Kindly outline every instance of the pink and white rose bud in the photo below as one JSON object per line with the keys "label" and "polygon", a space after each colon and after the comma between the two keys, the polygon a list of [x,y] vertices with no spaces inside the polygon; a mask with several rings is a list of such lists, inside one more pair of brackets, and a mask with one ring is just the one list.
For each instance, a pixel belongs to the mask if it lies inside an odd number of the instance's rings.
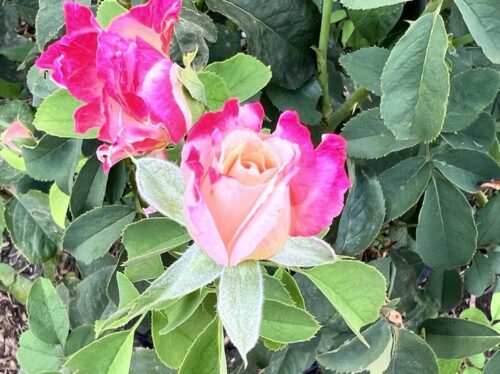
{"label": "pink and white rose bud", "polygon": [[344,195],[350,184],[344,168],[346,157],[346,142],[342,137],[332,134],[323,135],[322,143],[315,149],[311,141],[309,130],[301,123],[296,112],[287,111],[281,115],[276,130],[271,135],[260,132],[265,112],[259,102],[240,106],[235,98],[228,101],[220,112],[204,114],[192,129],[183,150],[181,168],[187,185],[184,204],[188,230],[194,239],[213,260],[221,265],[232,266],[249,259],[268,259],[280,251],[289,236],[309,236],[316,235],[331,224],[333,218],[339,215],[343,207]]}
{"label": "pink and white rose bud", "polygon": [[3,144],[13,152],[20,155],[22,151],[19,145],[20,143],[24,143],[28,140],[33,140],[33,136],[32,132],[19,121],[14,121],[11,125],[0,134],[0,139]]}
{"label": "pink and white rose bud", "polygon": [[169,144],[180,142],[191,125],[191,115],[183,94],[179,76],[179,67],[168,58],[168,48],[181,6],[181,0],[151,0],[146,4],[134,7],[113,20],[107,29],[100,26],[89,8],[77,3],[65,2],[64,7],[67,33],[63,38],[49,47],[36,62],[38,67],[53,70],[51,78],[78,99],[86,102],[74,113],[76,133],[84,133],[94,128],[98,129],[98,139],[106,143],[98,149],[98,157],[103,163],[104,170],[108,171],[111,166],[130,155],[135,156],[155,152]]}

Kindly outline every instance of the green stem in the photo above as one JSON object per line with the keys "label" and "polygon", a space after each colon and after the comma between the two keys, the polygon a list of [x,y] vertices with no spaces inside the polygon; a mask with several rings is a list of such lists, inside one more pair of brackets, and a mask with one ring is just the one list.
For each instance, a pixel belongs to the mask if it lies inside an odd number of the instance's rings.
{"label": "green stem", "polygon": [[474,42],[474,37],[469,33],[460,37],[454,38],[452,41],[453,46],[457,49],[467,44]]}
{"label": "green stem", "polygon": [[360,87],[353,92],[345,101],[341,106],[336,109],[328,119],[328,132],[334,132],[337,128],[351,113],[353,108],[360,102],[367,98],[370,92],[364,88]]}
{"label": "green stem", "polygon": [[317,60],[319,75],[319,83],[322,89],[322,95],[321,102],[323,118],[326,120],[331,113],[332,109],[330,101],[329,92],[327,60],[328,45],[330,34],[330,19],[332,11],[333,0],[323,0],[322,16],[319,43],[317,53]]}
{"label": "green stem", "polygon": [[481,208],[484,208],[488,202],[488,199],[484,192],[480,191],[473,194],[473,195]]}

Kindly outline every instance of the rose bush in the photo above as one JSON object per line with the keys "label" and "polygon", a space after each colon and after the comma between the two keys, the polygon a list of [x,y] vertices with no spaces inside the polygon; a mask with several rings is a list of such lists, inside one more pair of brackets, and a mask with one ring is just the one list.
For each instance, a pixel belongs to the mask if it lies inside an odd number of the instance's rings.
{"label": "rose bush", "polygon": [[291,373],[499,373],[499,341],[500,299],[498,289],[500,229],[499,69],[500,11],[498,0],[251,0],[97,0],[5,0],[0,9],[0,228],[11,245],[25,257],[38,277],[25,277],[23,264],[0,263],[0,289],[26,306],[29,328],[20,337],[17,359],[22,373]]}

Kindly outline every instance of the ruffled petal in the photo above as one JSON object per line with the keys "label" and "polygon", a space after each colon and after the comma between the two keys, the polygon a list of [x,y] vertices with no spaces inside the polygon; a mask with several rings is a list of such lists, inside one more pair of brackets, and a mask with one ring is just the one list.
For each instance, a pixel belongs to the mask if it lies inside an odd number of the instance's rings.
{"label": "ruffled petal", "polygon": [[225,104],[221,111],[207,113],[201,116],[197,123],[193,126],[188,135],[188,141],[195,141],[200,138],[211,137],[213,133],[217,130],[223,135],[228,131],[239,128],[246,128],[258,132],[261,130],[262,124],[264,117],[264,111],[262,106],[259,102],[251,103],[240,106],[238,99],[230,99]]}
{"label": "ruffled petal", "polygon": [[323,136],[322,142],[314,152],[314,158],[307,163],[301,164],[300,170],[291,183],[292,221],[291,236],[309,236],[316,235],[331,224],[333,219],[341,213],[344,203],[344,195],[350,186],[350,182],[345,171],[346,149],[346,142],[340,135],[328,134]]}
{"label": "ruffled petal", "polygon": [[182,8],[182,0],[150,0],[146,4],[134,7],[130,11],[119,16],[111,22],[109,29],[123,37],[133,39],[141,38],[166,56],[168,56],[169,47],[173,32],[174,25],[179,19],[179,13]]}

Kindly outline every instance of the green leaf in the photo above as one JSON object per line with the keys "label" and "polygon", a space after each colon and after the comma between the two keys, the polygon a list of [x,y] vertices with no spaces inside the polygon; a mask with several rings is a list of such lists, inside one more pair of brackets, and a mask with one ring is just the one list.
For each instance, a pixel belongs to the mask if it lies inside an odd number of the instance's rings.
{"label": "green leaf", "polygon": [[492,297],[490,311],[491,311],[492,321],[500,320],[500,292],[494,292],[493,296]]}
{"label": "green leaf", "polygon": [[277,85],[273,84],[268,85],[265,91],[272,104],[282,111],[289,110],[294,110],[298,112],[301,122],[305,123],[311,126],[318,125],[321,119],[321,114],[316,108],[318,101],[322,94],[320,86],[316,78],[312,78],[301,87],[295,90],[290,90],[282,88]]}
{"label": "green leaf", "polygon": [[269,364],[265,369],[266,374],[293,374],[306,372],[314,363],[316,359],[316,354],[315,350],[318,345],[319,339],[313,339],[313,340],[301,343],[290,345],[277,352],[274,353],[271,358]]}
{"label": "green leaf", "polygon": [[136,348],[132,355],[132,356],[129,374],[174,374],[174,371],[165,367],[159,359],[156,353],[153,349],[141,348]]}
{"label": "green leaf", "polygon": [[164,270],[164,266],[160,255],[156,255],[137,263],[128,264],[123,272],[133,283],[143,280],[155,279],[162,275]]}
{"label": "green leaf", "polygon": [[426,290],[429,295],[440,302],[441,310],[450,310],[459,304],[462,298],[463,288],[463,284],[461,276],[457,270],[453,269],[454,270],[433,270],[429,278],[426,286]]}
{"label": "green leaf", "polygon": [[423,373],[430,374],[439,374],[439,368],[436,361],[436,356],[430,347],[421,338],[410,331],[401,329],[402,330],[394,330],[395,334],[394,339],[395,344],[393,350],[392,359],[386,372],[388,374],[398,374],[402,373],[409,374],[419,374]]}
{"label": "green leaf", "polygon": [[[468,127],[458,132],[442,133],[441,136],[444,140],[454,148],[473,150],[488,153],[489,149],[495,138],[495,123],[491,115],[483,111],[476,120]],[[468,102],[468,99],[461,104],[464,105]]]}
{"label": "green leaf", "polygon": [[76,352],[93,341],[94,341],[94,337],[95,333],[92,325],[81,325],[76,328],[72,330],[70,334],[64,347],[64,355],[69,356]]}
{"label": "green leaf", "polygon": [[141,262],[171,250],[190,241],[191,239],[186,229],[175,222],[165,218],[148,218],[134,223],[127,226],[123,232],[123,243],[127,251],[128,259],[125,265]]}
{"label": "green leaf", "polygon": [[33,95],[33,106],[39,106],[43,100],[43,99],[59,89],[56,83],[53,82],[47,74],[35,65],[33,65],[29,70],[27,74],[26,81],[28,88]]}
{"label": "green leaf", "polygon": [[491,198],[486,207],[481,210],[478,215],[476,221],[478,229],[478,245],[483,246],[491,244],[500,243],[500,216],[498,213],[500,210],[500,195],[496,195]]}
{"label": "green leaf", "polygon": [[41,340],[49,344],[60,344],[64,346],[69,332],[69,321],[66,309],[63,304],[55,289],[49,280],[44,278],[39,278],[33,284],[30,289],[27,305],[28,317],[28,324],[31,331]]}
{"label": "green leaf", "polygon": [[305,304],[304,299],[298,286],[294,278],[290,274],[290,273],[282,268],[275,272],[273,276],[279,279],[282,284],[284,285],[287,292],[290,298],[291,298],[295,305],[302,309],[305,309]]}
{"label": "green leaf", "polygon": [[432,169],[426,158],[422,156],[418,156],[404,160],[382,173],[379,178],[385,199],[386,207],[386,222],[399,217],[416,204],[424,192],[430,180]]}
{"label": "green leaf", "polygon": [[484,53],[494,64],[500,64],[500,3],[495,0],[456,0],[455,3],[459,9],[467,26],[478,45],[482,47]]}
{"label": "green leaf", "polygon": [[69,195],[73,182],[73,176],[80,156],[81,144],[81,140],[55,137],[48,135],[44,135],[34,148],[23,147],[22,154],[25,161],[28,174],[36,180],[45,181],[49,181],[54,180],[61,191]]}
{"label": "green leaf", "polygon": [[33,115],[31,107],[26,103],[20,100],[13,100],[3,103],[0,107],[0,120],[7,123],[11,123],[16,120],[21,121],[25,125],[31,124],[33,120]]}
{"label": "green leaf", "polygon": [[132,348],[134,339],[134,329],[127,331],[123,331],[110,334],[93,342],[80,350],[70,357],[64,366],[76,372],[83,374],[117,374],[128,373],[129,369],[132,352]]}
{"label": "green leaf", "polygon": [[306,311],[292,305],[288,305],[281,302],[266,299],[264,303],[262,321],[260,328],[260,336],[271,341],[278,343],[286,344],[310,340],[318,331],[320,326],[313,316]]}
{"label": "green leaf", "polygon": [[490,322],[484,313],[484,312],[479,309],[475,307],[471,307],[466,309],[465,309],[460,313],[459,318],[467,320],[481,324],[489,327],[490,326]]}
{"label": "green leaf", "polygon": [[[403,12],[404,4],[400,3],[395,5],[363,10],[350,9],[348,12],[349,18],[353,23],[355,27],[355,33],[361,36],[372,44],[379,44],[390,32],[398,22]],[[382,69],[380,71],[381,74]]]}
{"label": "green leaf", "polygon": [[214,73],[222,79],[228,90],[231,97],[236,97],[243,101],[249,99],[263,88],[270,80],[272,75],[269,67],[265,65],[256,58],[242,53],[239,53],[229,59],[221,62],[216,62],[209,65],[205,68],[206,71]]}
{"label": "green leaf", "polygon": [[183,203],[185,187],[183,176],[178,166],[170,162],[154,158],[143,158],[135,161],[137,168],[136,177],[138,189],[141,196],[144,200],[153,206],[161,213],[182,225],[185,225],[184,220],[184,212]]}
{"label": "green leaf", "polygon": [[68,91],[61,89],[46,97],[38,109],[33,123],[38,130],[43,131],[50,135],[68,138],[78,138],[83,139],[94,138],[98,135],[96,130],[91,130],[84,134],[79,134],[74,131],[74,121],[73,114],[77,108],[83,104],[71,96]]}
{"label": "green leaf", "polygon": [[29,374],[36,374],[45,372],[56,371],[59,369],[63,361],[63,358],[60,351],[57,346],[48,344],[36,337],[32,331],[28,330],[21,335],[19,343],[19,349],[17,353],[17,359],[23,371]]}
{"label": "green leaf", "polygon": [[284,285],[277,277],[264,274],[264,296],[266,300],[270,300],[279,302],[284,304],[291,305],[295,305]]}
{"label": "green leaf", "polygon": [[174,330],[181,325],[193,315],[200,306],[207,295],[206,289],[201,289],[180,298],[175,301],[162,310],[162,314],[166,316],[168,320],[166,326],[159,331],[160,336],[168,333]]}
{"label": "green leaf", "polygon": [[381,273],[373,267],[357,261],[337,261],[332,264],[322,265],[303,272],[320,290],[326,297],[345,321],[350,328],[359,338],[362,342],[366,343],[360,332],[362,327],[374,321],[378,318],[381,308],[385,301],[385,296],[386,284],[385,279]]}
{"label": "green leaf", "polygon": [[355,175],[354,184],[350,191],[340,220],[337,239],[335,245],[337,253],[353,256],[367,248],[377,236],[381,228],[384,221],[385,211],[383,193],[379,181],[374,177],[370,177],[360,168],[355,168]]}
{"label": "green leaf", "polygon": [[355,9],[370,9],[375,8],[392,5],[405,2],[410,0],[341,0],[341,3],[348,8]]}
{"label": "green leaf", "polygon": [[104,174],[101,163],[95,155],[94,155],[85,162],[77,177],[71,192],[70,203],[71,212],[75,218],[86,212],[98,207],[102,206],[106,190],[106,185],[108,178],[108,174]]}
{"label": "green leaf", "polygon": [[117,271],[116,276],[117,284],[119,292],[119,302],[118,309],[120,309],[128,304],[132,301],[139,296],[139,291],[135,287],[131,281],[123,274]]}
{"label": "green leaf", "polygon": [[439,373],[442,374],[456,374],[459,370],[462,361],[458,359],[459,360],[452,360],[438,359]]}
{"label": "green leaf", "polygon": [[66,222],[66,216],[69,206],[70,197],[64,193],[58,188],[56,184],[53,184],[49,191],[49,205],[52,218],[57,225],[63,229],[65,228]]}
{"label": "green leaf", "polygon": [[434,269],[452,269],[468,263],[475,252],[477,233],[471,208],[463,194],[441,177],[434,175],[425,193],[423,204],[419,216],[416,234],[417,252],[425,263]]}
{"label": "green leaf", "polygon": [[317,43],[317,35],[319,35],[320,17],[316,7],[312,2],[299,0],[276,0],[271,3],[265,0],[206,0],[208,7],[212,10],[220,13],[236,23],[246,34],[248,41],[249,52],[267,65],[270,65],[273,73],[274,82],[285,88],[296,89],[304,84],[314,73],[316,69],[316,62],[312,53],[311,47]]}
{"label": "green leaf", "polygon": [[52,219],[49,208],[48,196],[38,191],[33,190],[24,195],[19,195],[9,200],[5,207],[5,221],[12,240],[16,248],[32,263],[42,263],[52,258],[56,253],[60,246],[61,236],[61,230]]}
{"label": "green leaf", "polygon": [[334,260],[335,254],[330,245],[321,239],[314,237],[289,237],[282,250],[269,259],[269,260],[286,267],[311,267],[331,262]]}
{"label": "green leaf", "polygon": [[488,361],[483,371],[483,374],[495,374],[499,372],[500,372],[500,352],[497,351]]}
{"label": "green leaf", "polygon": [[77,326],[83,324],[94,324],[96,320],[102,319],[107,317],[109,313],[108,308],[111,302],[107,293],[107,289],[112,275],[115,270],[116,265],[113,263],[108,263],[104,264],[105,257],[96,261],[103,263],[102,268],[90,274],[85,275],[85,277],[76,287],[76,295],[70,300],[70,320],[72,326]]}
{"label": "green leaf", "polygon": [[0,235],[4,236],[3,235],[3,233],[6,227],[5,220],[4,211],[5,213],[5,206],[3,201],[0,201]]}
{"label": "green leaf", "polygon": [[444,132],[451,132],[465,129],[473,123],[484,109],[494,100],[500,87],[500,75],[497,71],[490,69],[471,69],[455,75],[451,79],[450,94],[447,112],[443,129]]}
{"label": "green leaf", "polygon": [[380,158],[396,151],[414,146],[419,142],[415,140],[397,140],[392,132],[387,129],[380,117],[380,112],[379,108],[373,108],[359,114],[353,118],[346,124],[342,130],[342,135],[347,139],[347,151],[349,156],[357,158],[368,159]]}
{"label": "green leaf", "polygon": [[102,256],[109,250],[111,246],[120,236],[125,226],[131,223],[135,216],[135,211],[127,206],[107,206],[94,209],[84,214],[79,217],[69,225],[65,233],[63,243],[64,248],[80,261],[88,264],[93,260]]}
{"label": "green leaf", "polygon": [[238,350],[244,362],[247,362],[246,355],[253,348],[257,342],[259,337],[259,328],[262,317],[262,308],[264,299],[263,286],[263,278],[258,261],[246,261],[236,266],[230,267],[225,267],[222,273],[218,290],[218,298],[217,309],[221,320],[227,333],[233,344]]}
{"label": "green leaf", "polygon": [[330,370],[341,373],[356,373],[365,370],[369,365],[373,363],[382,355],[388,346],[392,346],[392,335],[390,325],[384,320],[380,320],[361,333],[370,347],[368,349],[357,337],[348,341],[333,351],[323,353],[318,356],[318,361],[321,365]]}
{"label": "green leaf", "polygon": [[224,104],[231,96],[231,95],[223,79],[216,74],[209,71],[203,71],[198,74],[198,79],[202,82],[205,88],[206,100],[206,105],[210,111],[216,111],[222,108]]}
{"label": "green leaf", "polygon": [[443,153],[436,155],[433,159],[434,166],[451,182],[464,191],[472,193],[477,192],[480,184],[500,177],[500,167],[493,158],[484,153],[475,151],[460,149],[453,149]]}
{"label": "green leaf", "polygon": [[371,91],[380,97],[382,93],[380,86],[382,73],[385,64],[390,55],[390,51],[386,49],[377,47],[371,47],[369,48],[363,48],[355,52],[342,56],[339,60],[340,64],[345,68],[347,72],[355,82]]}
{"label": "green leaf", "polygon": [[492,267],[492,263],[487,260],[489,259],[478,251],[473,258],[471,263],[469,267],[464,273],[464,284],[469,293],[478,297],[483,295],[485,290],[495,282],[496,277]]}
{"label": "green leaf", "polygon": [[194,373],[199,374],[226,373],[226,360],[224,348],[224,336],[221,324],[217,316],[195,340],[189,350],[179,370],[179,374],[189,374]]}
{"label": "green leaf", "polygon": [[431,319],[424,322],[423,327],[425,330],[426,342],[428,343],[439,358],[452,359],[456,359],[465,358],[485,351],[497,345],[500,341],[500,337],[494,329],[477,323],[461,319],[442,317],[441,318]]}
{"label": "green leaf", "polygon": [[152,316],[152,336],[156,352],[161,361],[168,367],[177,368],[181,366],[188,351],[195,340],[209,324],[214,318],[213,313],[210,313],[201,306],[182,324],[168,334],[160,335],[159,331],[163,330],[168,324],[168,318],[160,312],[153,311]]}
{"label": "green leaf", "polygon": [[431,13],[423,16],[413,23],[401,39],[396,43],[384,68],[381,83],[382,92],[381,105],[381,114],[385,124],[394,134],[399,139],[417,139],[424,142],[430,142],[438,136],[442,129],[446,112],[446,107],[450,86],[449,72],[445,63],[445,56],[448,45],[448,41],[444,23],[441,16]]}
{"label": "green leaf", "polygon": [[198,51],[193,63],[196,70],[201,70],[207,64],[209,56],[209,50],[206,41],[213,43],[217,41],[218,37],[218,31],[216,25],[210,17],[206,14],[198,12],[195,5],[192,1],[183,1],[183,7],[179,15],[180,19],[175,25],[172,41],[170,45],[170,52],[172,59],[178,62],[182,62],[183,55],[191,52]]}
{"label": "green leaf", "polygon": [[113,19],[122,14],[128,11],[121,5],[115,0],[103,0],[99,5],[97,9],[97,18],[96,16],[98,22],[102,27],[107,28]]}
{"label": "green leaf", "polygon": [[146,311],[154,309],[165,301],[174,299],[188,294],[210,283],[222,274],[224,267],[217,264],[209,257],[194,243],[180,258],[165,271],[163,275],[156,279],[136,301],[131,312],[132,315],[138,315]]}

